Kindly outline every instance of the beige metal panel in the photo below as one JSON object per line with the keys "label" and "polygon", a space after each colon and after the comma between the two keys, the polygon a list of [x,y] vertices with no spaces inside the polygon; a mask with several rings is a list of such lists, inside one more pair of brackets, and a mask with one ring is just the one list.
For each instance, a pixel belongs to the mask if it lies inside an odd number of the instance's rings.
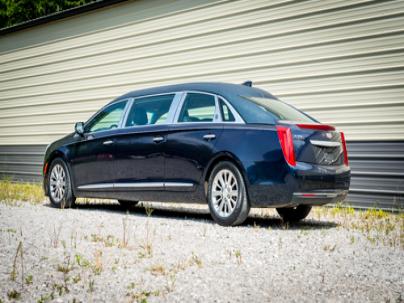
{"label": "beige metal panel", "polygon": [[45,105],[56,106],[60,105],[62,107],[66,106],[70,108],[74,107],[81,108],[79,107],[87,102],[93,102],[98,105],[103,104],[112,100],[116,95],[111,95],[105,94],[101,96],[95,92],[93,95],[86,98],[84,98],[84,95],[71,97],[67,95],[54,95],[47,98],[43,98],[42,96],[24,99],[25,98],[11,98],[0,102],[0,111],[11,109],[12,110],[16,110],[19,112],[25,108],[30,111],[35,108]]}
{"label": "beige metal panel", "polygon": [[[193,25],[197,25],[203,21],[215,19],[219,20],[225,16],[245,12],[255,11],[259,8],[276,6],[277,4],[288,1],[283,0],[273,1],[273,3],[263,0],[258,0],[253,3],[246,1],[240,1],[238,6],[228,5],[229,1],[217,1],[216,5],[212,6],[211,5],[201,6],[199,10],[179,10],[175,13],[167,16],[163,14],[151,19],[133,14],[134,22],[123,24],[120,26],[79,36],[49,44],[40,45],[34,50],[22,50],[17,55],[11,52],[5,53],[5,58],[9,61],[19,60],[35,56],[41,56],[45,54],[69,50],[75,50],[78,46],[83,47],[110,42],[116,43],[116,41],[124,39],[128,37],[144,35],[146,39],[148,34],[182,26]],[[227,5],[223,7],[223,2]],[[134,7],[134,12],[136,11],[136,7]]]}
{"label": "beige metal panel", "polygon": [[42,126],[64,123],[73,123],[79,121],[85,121],[99,108],[93,108],[89,110],[81,109],[78,111],[64,111],[62,110],[54,112],[48,111],[49,112],[37,113],[32,115],[20,116],[16,116],[4,118],[0,118],[0,126],[3,131],[3,127],[24,126],[29,127],[33,125],[44,125]]}
{"label": "beige metal panel", "polygon": [[[347,6],[344,0],[335,1],[337,0],[315,1],[298,3],[292,6],[278,6],[282,2],[286,4],[291,1],[273,1],[257,0],[253,1],[245,0],[243,1],[238,1],[236,5],[230,1],[223,2],[219,1],[217,6],[182,12],[168,16],[161,15],[157,18],[152,19],[125,25],[120,27],[88,34],[71,39],[75,41],[68,40],[37,47],[36,50],[28,50],[27,54],[21,56],[24,52],[17,54],[10,52],[4,55],[7,61],[12,61],[32,56],[42,55],[51,52],[77,48],[77,45],[84,47],[88,45],[98,44],[117,40],[126,42],[124,39],[128,37],[143,35],[143,39],[150,39],[150,33],[157,34],[161,32],[165,36],[165,30],[175,30],[183,33],[192,32],[195,34],[202,34],[207,32],[206,23],[215,27],[209,31],[230,27],[237,23],[244,26],[267,21],[270,13],[270,22],[282,19],[300,16],[309,13]],[[363,0],[354,0],[349,4],[364,2],[370,2]],[[178,31],[179,28],[183,28],[183,31]]]}
{"label": "beige metal panel", "polygon": [[[260,43],[244,45],[239,44],[207,50],[197,50],[186,55],[176,54],[130,61],[109,65],[104,65],[73,70],[56,74],[47,74],[42,76],[26,77],[15,80],[7,80],[0,84],[0,91],[9,90],[16,88],[39,86],[52,83],[56,84],[67,81],[87,79],[119,75],[127,75],[131,73],[139,73],[149,71],[155,71],[159,72],[164,68],[176,68],[180,67],[191,70],[201,69],[193,66],[198,63],[206,70],[212,71],[210,65],[218,67],[226,64],[249,68],[265,65],[269,68],[280,65],[289,66],[302,63],[330,59],[331,66],[336,59],[355,56],[353,60],[360,55],[366,57],[373,54],[384,53],[393,53],[391,57],[404,56],[394,54],[400,51],[404,53],[404,46],[402,42],[404,34],[391,37],[383,37],[343,43],[334,43],[320,46],[306,47],[303,53],[300,48],[281,51],[265,50],[266,40]],[[235,48],[231,57],[225,56]],[[368,52],[370,47],[373,52]],[[360,57],[361,61],[366,60]],[[336,49],[341,51],[336,53]],[[395,59],[386,59],[390,61]]]}
{"label": "beige metal panel", "polygon": [[[249,41],[228,45],[192,50],[185,53],[161,54],[156,57],[139,59],[139,56],[133,56],[129,53],[116,56],[107,56],[114,58],[115,62],[110,64],[107,57],[82,59],[77,62],[61,63],[56,65],[66,68],[58,72],[58,67],[52,64],[35,68],[19,70],[19,75],[12,77],[13,72],[0,74],[0,87],[4,89],[22,85],[37,85],[43,83],[53,83],[87,77],[121,73],[128,71],[142,70],[169,66],[190,64],[203,61],[220,61],[227,57],[230,52],[233,57],[267,53],[273,56],[270,62],[285,63],[301,62],[314,59],[318,60],[336,57],[336,48],[342,51],[339,56],[350,56],[367,54],[371,48],[371,53],[396,51],[404,49],[402,42],[404,38],[404,33],[392,36],[371,38],[347,42],[335,42],[318,46],[315,41],[307,42],[309,35],[299,38],[303,44],[296,44],[290,49],[285,49],[283,41],[268,45],[267,39],[261,39],[253,43]],[[304,53],[300,50],[305,47]],[[298,37],[294,37],[295,43]]]}
{"label": "beige metal panel", "polygon": [[380,111],[380,108],[376,107],[377,108],[368,107],[357,109],[338,109],[318,111],[306,111],[320,121],[324,123],[332,123],[333,121],[337,121],[341,124],[381,124],[385,123],[390,124],[394,122],[404,124],[404,104],[398,106],[387,106],[383,107],[383,111]]}
{"label": "beige metal panel", "polygon": [[303,110],[318,111],[318,110],[327,111],[337,109],[351,109],[354,111],[361,108],[368,107],[374,107],[383,108],[384,106],[399,105],[403,105],[404,86],[397,88],[388,88],[387,92],[382,89],[378,90],[374,89],[369,90],[327,93],[321,94],[310,94],[300,95],[297,97],[286,94],[277,95],[284,101],[297,106]]}
{"label": "beige metal panel", "polygon": [[53,115],[59,113],[76,113],[93,111],[105,104],[111,100],[95,100],[91,101],[81,100],[76,106],[74,103],[68,102],[52,104],[37,104],[34,106],[27,106],[11,107],[4,109],[0,109],[0,125],[3,120],[8,118],[12,119],[18,117],[23,117],[26,119],[38,115]]}
{"label": "beige metal panel", "polygon": [[[113,29],[118,29],[127,25],[141,22],[145,20],[157,19],[163,16],[176,15],[180,12],[184,12],[203,7],[220,4],[220,2],[229,2],[229,0],[177,0],[173,1],[159,0],[151,0],[143,1],[131,0],[91,12],[79,15],[79,22],[76,17],[65,19],[61,22],[53,22],[38,26],[33,27],[2,37],[2,42],[0,45],[0,50],[3,54],[12,53],[16,48],[28,50],[16,56],[22,57],[27,56],[31,56],[33,52],[43,51],[47,52],[57,45],[53,42],[58,42],[67,41],[65,47],[73,47],[69,39],[80,37],[87,37],[96,33],[103,33]],[[45,30],[47,35],[42,35]],[[84,22],[80,21],[85,18]],[[32,48],[33,44],[35,49]]]}
{"label": "beige metal panel", "polygon": [[[222,72],[216,72],[196,73],[191,70],[184,69],[182,73],[178,73],[174,70],[170,72],[156,71],[155,74],[148,74],[148,78],[140,77],[127,77],[115,79],[111,77],[105,80],[93,81],[89,87],[85,81],[80,81],[76,86],[72,87],[67,85],[62,87],[49,85],[46,90],[36,90],[32,89],[29,94],[16,94],[8,96],[3,92],[0,100],[11,98],[24,98],[40,96],[43,98],[55,94],[74,95],[98,93],[111,90],[121,91],[123,92],[133,88],[137,88],[156,85],[162,85],[170,82],[203,81],[215,80],[220,81],[239,82],[247,78],[255,79],[257,84],[268,86],[275,94],[286,92],[293,94],[304,94],[310,92],[317,92],[333,90],[360,89],[402,84],[404,79],[404,69],[400,70],[386,71],[377,69],[367,73],[349,74],[336,75],[332,73],[323,75],[310,74],[294,75],[294,77],[285,77],[271,78],[267,76],[272,72],[268,68],[256,67],[255,69],[241,70],[231,70],[226,73]],[[26,92],[22,88],[20,92]]]}
{"label": "beige metal panel", "polygon": [[344,131],[346,135],[349,134],[349,141],[373,141],[377,138],[381,141],[398,140],[397,138],[404,138],[404,123],[400,123],[388,124],[385,123],[381,124],[349,124],[345,123],[333,122],[332,124],[336,126],[340,130]]}
{"label": "beige metal panel", "polygon": [[[174,1],[175,11],[162,2],[135,1],[130,4],[134,13],[137,6],[143,10],[133,22],[128,22],[127,14],[119,25],[115,15],[123,12],[115,6],[109,10],[115,21],[96,30],[92,22],[85,31],[87,21],[106,12],[95,12],[56,22],[67,26],[75,22],[83,27],[82,33],[23,48],[0,53],[0,144],[13,144],[46,143],[72,130],[73,121],[84,120],[100,107],[113,98],[130,90],[172,83],[195,81],[221,81],[238,83],[248,79],[313,115],[323,122],[334,124],[345,131],[348,140],[391,140],[404,139],[404,97],[404,1],[301,1],[219,1],[212,3],[188,5],[186,1]],[[38,35],[47,33],[45,28],[36,30]],[[152,10],[156,12],[155,18],[150,18]]]}
{"label": "beige metal panel", "polygon": [[375,72],[395,68],[404,68],[404,51],[400,53],[377,56],[353,58],[341,60],[328,60],[317,63],[301,64],[291,64],[278,66],[277,61],[272,61],[272,54],[253,56],[238,58],[224,59],[219,62],[204,62],[196,64],[183,66],[175,66],[147,71],[140,71],[101,77],[96,74],[90,78],[71,81],[64,81],[60,83],[20,87],[17,92],[13,89],[0,89],[0,100],[16,97],[23,98],[28,98],[40,94],[42,95],[44,91],[48,93],[61,93],[79,90],[88,90],[103,87],[135,84],[139,82],[145,84],[167,81],[182,81],[198,77],[202,75],[209,75],[213,77],[224,74],[230,74],[234,75],[241,74],[254,73],[254,79],[271,79],[272,82],[282,82],[301,78],[334,76],[344,74],[355,74]]}
{"label": "beige metal panel", "polygon": [[[355,20],[362,19],[363,22],[370,18],[381,17],[388,18],[389,15],[396,15],[404,10],[404,5],[400,4],[394,10],[386,11],[385,6],[379,5],[368,7],[355,8],[349,11],[345,11],[321,14],[304,18],[297,22],[292,18],[298,16],[310,9],[314,9],[313,7],[307,8],[303,12],[297,8],[292,10],[287,7],[281,7],[285,11],[279,17],[277,13],[273,19],[268,19],[269,12],[266,10],[260,10],[249,13],[242,14],[235,17],[231,15],[229,18],[218,18],[209,21],[209,27],[204,24],[196,23],[186,27],[178,27],[170,28],[139,37],[136,36],[129,39],[117,39],[107,43],[84,45],[77,41],[71,41],[76,45],[81,46],[57,53],[46,54],[19,62],[11,61],[6,62],[0,65],[0,70],[4,71],[8,70],[8,66],[13,69],[30,66],[48,64],[53,62],[66,61],[75,58],[92,56],[102,53],[113,53],[121,49],[125,49],[129,47],[136,49],[140,46],[152,43],[156,46],[160,46],[161,53],[161,44],[165,41],[171,42],[175,50],[182,47],[186,41],[182,41],[180,45],[177,43],[179,39],[188,39],[192,37],[199,39],[209,38],[213,34],[217,35],[210,41],[214,44],[223,43],[223,39],[227,40],[239,37],[251,39],[260,35],[271,35],[290,34],[297,31],[311,30],[316,27],[333,26],[340,24],[344,24],[348,18]],[[344,0],[338,4],[332,0],[330,4],[314,1],[315,5],[320,12],[326,8],[346,5]],[[223,35],[223,31],[228,31],[233,29],[233,35],[229,37],[229,33]],[[314,6],[313,2],[304,3],[304,5]],[[259,28],[253,28],[255,24]],[[352,16],[346,15],[351,12]],[[160,24],[164,18],[159,20]],[[367,30],[371,33],[371,28]],[[222,39],[217,39],[218,35]],[[243,23],[243,27],[239,26]],[[250,27],[246,26],[250,23]]]}

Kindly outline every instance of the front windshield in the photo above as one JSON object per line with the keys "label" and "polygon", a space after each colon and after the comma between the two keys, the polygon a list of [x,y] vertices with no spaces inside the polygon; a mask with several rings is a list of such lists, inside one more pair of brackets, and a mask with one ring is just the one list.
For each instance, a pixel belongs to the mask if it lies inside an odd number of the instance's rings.
{"label": "front windshield", "polygon": [[265,97],[245,96],[236,104],[234,104],[236,108],[247,123],[255,123],[276,124],[279,120],[308,123],[316,123],[316,120],[284,102],[274,99]]}

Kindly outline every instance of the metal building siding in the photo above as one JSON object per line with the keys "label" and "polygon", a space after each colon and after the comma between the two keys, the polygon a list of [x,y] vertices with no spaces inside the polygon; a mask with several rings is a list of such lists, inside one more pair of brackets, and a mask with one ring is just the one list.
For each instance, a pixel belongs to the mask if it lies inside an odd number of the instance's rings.
{"label": "metal building siding", "polygon": [[[80,34],[8,51],[0,54],[0,144],[46,143],[71,130],[73,121],[86,119],[91,113],[113,97],[135,88],[178,82],[211,80],[237,82],[249,79],[316,117],[322,121],[332,123],[346,131],[348,140],[404,140],[404,95],[404,1],[266,1],[243,1],[218,1],[188,8],[186,3],[178,1],[178,10],[165,14],[159,1],[137,1],[126,3],[127,10],[135,12],[138,6],[149,6],[149,11],[158,10],[159,15],[143,19],[140,13],[134,21]],[[94,12],[59,21],[67,27],[79,24],[85,28],[88,20],[96,19],[98,12]],[[119,5],[109,8],[109,15],[116,21]],[[45,25],[32,32],[39,36],[48,34]]]}
{"label": "metal building siding", "polygon": [[0,145],[0,179],[8,179],[20,181],[38,182],[42,181],[41,175],[44,155],[46,147],[46,145]]}
{"label": "metal building siding", "polygon": [[[173,83],[196,81],[219,81],[239,83],[247,79],[326,123],[330,123],[345,131],[351,151],[353,174],[351,198],[358,204],[371,203],[369,197],[377,197],[385,207],[403,193],[403,177],[400,173],[404,160],[400,157],[384,159],[385,154],[404,154],[404,110],[404,1],[334,0],[292,1],[288,0],[188,1],[139,0],[126,2],[6,35],[0,37],[0,151],[11,145],[16,152],[35,146],[43,146],[72,130],[74,122],[86,119],[101,106],[117,96],[133,89]],[[19,170],[18,176],[32,176],[33,164],[39,159],[4,158],[2,153],[0,172]],[[27,164],[11,165],[16,159]],[[368,152],[367,158],[362,157],[364,146]],[[373,142],[381,142],[381,151],[375,146]],[[40,166],[35,169],[40,175]]]}
{"label": "metal building siding", "polygon": [[350,192],[348,201],[354,205],[362,207],[376,207],[400,209],[404,210],[404,141],[378,142],[365,142],[351,142],[348,146],[350,157],[350,164],[352,171],[352,176]]}

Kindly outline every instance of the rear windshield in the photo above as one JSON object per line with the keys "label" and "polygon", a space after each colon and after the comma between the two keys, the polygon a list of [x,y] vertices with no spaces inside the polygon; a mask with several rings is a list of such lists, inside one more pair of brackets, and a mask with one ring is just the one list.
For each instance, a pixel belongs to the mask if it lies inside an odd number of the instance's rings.
{"label": "rear windshield", "polygon": [[244,104],[238,103],[237,109],[247,123],[261,123],[276,124],[280,120],[309,123],[317,122],[316,120],[307,115],[293,107],[281,101],[275,99],[259,97],[249,97],[242,97],[245,99]]}

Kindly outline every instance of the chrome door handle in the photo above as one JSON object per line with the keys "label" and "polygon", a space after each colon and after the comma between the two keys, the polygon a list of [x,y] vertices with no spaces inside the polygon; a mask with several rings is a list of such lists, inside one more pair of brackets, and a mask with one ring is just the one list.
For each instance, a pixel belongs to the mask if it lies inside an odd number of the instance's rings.
{"label": "chrome door handle", "polygon": [[211,140],[212,140],[216,138],[216,135],[214,134],[207,134],[203,136],[203,139],[208,141]]}
{"label": "chrome door handle", "polygon": [[104,145],[108,145],[113,144],[113,141],[112,140],[108,140],[103,142]]}
{"label": "chrome door handle", "polygon": [[158,137],[154,137],[153,140],[155,143],[159,143],[163,141],[164,139],[164,137],[160,136],[156,136]]}

